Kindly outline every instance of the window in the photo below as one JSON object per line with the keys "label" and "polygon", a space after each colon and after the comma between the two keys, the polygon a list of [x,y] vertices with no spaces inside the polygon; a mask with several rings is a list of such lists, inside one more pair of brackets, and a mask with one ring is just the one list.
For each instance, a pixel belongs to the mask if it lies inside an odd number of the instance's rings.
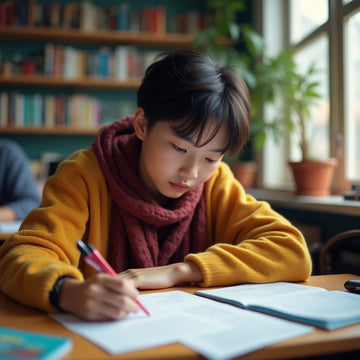
{"label": "window", "polygon": [[[319,88],[322,98],[312,109],[311,115],[312,120],[308,125],[308,137],[311,143],[317,145],[310,148],[310,155],[318,159],[328,158],[330,153],[329,144],[329,76],[328,47],[328,40],[327,36],[323,35],[317,39],[303,49],[297,52],[295,59],[300,72],[304,72],[311,64],[316,64],[319,70],[316,80],[320,83],[320,88]],[[296,146],[292,146],[291,151],[291,160],[299,161],[300,155],[300,149]],[[296,137],[292,142],[292,144],[297,143]]]}
{"label": "window", "polygon": [[[300,71],[306,68],[310,63],[314,63],[321,70],[319,74],[320,90],[322,94],[322,99],[313,110],[312,114],[314,119],[312,126],[308,131],[315,145],[311,150],[314,157],[323,158],[331,156],[338,158],[338,167],[335,175],[334,192],[340,194],[349,190],[351,183],[360,181],[360,0],[262,0],[263,12],[263,34],[269,47],[268,51],[272,53],[279,50],[279,41],[282,48],[292,47],[296,52],[296,61]],[[291,135],[279,145],[270,144],[271,139],[268,140],[263,152],[263,178],[259,184],[266,188],[287,189],[293,189],[293,184],[288,165],[288,160],[298,160],[300,156],[299,150],[295,144],[296,140],[295,135]],[[274,110],[265,109],[265,113]]]}
{"label": "window", "polygon": [[290,37],[291,43],[296,43],[301,40],[310,33],[328,20],[328,0],[291,0],[290,9]]}
{"label": "window", "polygon": [[346,68],[345,87],[345,136],[346,140],[345,145],[345,173],[347,178],[352,181],[360,181],[360,10],[350,16],[345,20],[345,70]]}

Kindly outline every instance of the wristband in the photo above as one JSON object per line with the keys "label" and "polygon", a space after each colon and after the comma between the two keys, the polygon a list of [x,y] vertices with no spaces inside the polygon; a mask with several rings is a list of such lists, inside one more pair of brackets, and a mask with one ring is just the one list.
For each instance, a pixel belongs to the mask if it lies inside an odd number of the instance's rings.
{"label": "wristband", "polygon": [[63,312],[59,304],[59,300],[60,294],[61,289],[65,282],[73,278],[68,276],[67,276],[63,276],[59,278],[58,278],[54,285],[52,289],[49,293],[49,298],[51,305],[60,311]]}

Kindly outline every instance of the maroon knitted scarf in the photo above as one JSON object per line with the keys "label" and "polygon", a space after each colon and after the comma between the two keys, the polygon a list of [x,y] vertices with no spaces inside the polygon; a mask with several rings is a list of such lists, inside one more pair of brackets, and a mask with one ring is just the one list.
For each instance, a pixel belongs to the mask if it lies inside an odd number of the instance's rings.
{"label": "maroon knitted scarf", "polygon": [[203,185],[186,193],[175,201],[171,210],[166,209],[157,204],[152,198],[138,176],[138,160],[142,142],[136,137],[133,127],[133,116],[128,116],[101,128],[92,145],[112,195],[113,200],[112,204],[110,230],[109,251],[108,257],[111,264],[118,273],[129,268],[139,268],[165,265],[170,263],[183,261],[184,256],[192,252],[204,251],[206,246],[205,203],[203,192]]}

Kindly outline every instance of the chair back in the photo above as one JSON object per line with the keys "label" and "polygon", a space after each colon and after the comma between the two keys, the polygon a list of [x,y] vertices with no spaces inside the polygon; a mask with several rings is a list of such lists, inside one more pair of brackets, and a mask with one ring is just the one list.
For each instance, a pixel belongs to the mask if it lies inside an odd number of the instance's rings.
{"label": "chair back", "polygon": [[321,274],[351,273],[353,274],[360,275],[360,229],[356,229],[352,230],[348,230],[340,233],[332,237],[322,248],[320,254],[320,268]]}

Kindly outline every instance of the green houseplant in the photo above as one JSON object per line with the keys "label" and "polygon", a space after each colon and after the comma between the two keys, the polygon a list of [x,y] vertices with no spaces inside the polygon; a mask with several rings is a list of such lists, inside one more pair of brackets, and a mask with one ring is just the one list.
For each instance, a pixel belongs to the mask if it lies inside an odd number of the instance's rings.
{"label": "green houseplant", "polygon": [[[252,134],[249,144],[236,156],[232,159],[227,159],[235,174],[239,174],[238,169],[241,164],[242,175],[244,167],[250,168],[252,175],[238,178],[243,185],[250,187],[256,166],[255,162],[243,161],[247,160],[246,155],[262,148],[269,135],[276,143],[284,135],[292,132],[296,134],[302,155],[302,161],[289,163],[293,171],[297,194],[323,196],[328,195],[333,171],[337,160],[322,161],[311,159],[309,150],[310,146],[307,126],[311,120],[311,108],[321,96],[318,90],[319,83],[315,80],[318,69],[311,65],[303,74],[297,69],[293,51],[289,50],[283,51],[276,56],[271,57],[264,54],[266,47],[264,39],[253,30],[252,26],[239,21],[239,14],[246,13],[247,6],[251,2],[244,0],[207,0],[208,10],[214,14],[213,22],[211,26],[197,34],[194,42],[194,46],[203,50],[216,59],[220,64],[233,67],[245,81],[250,89],[252,114],[251,130]],[[283,106],[270,118],[264,118],[263,109],[265,105],[278,103],[279,99]],[[324,168],[326,175],[320,175],[320,184],[324,185],[325,189],[320,188],[312,177]],[[305,165],[305,174],[297,169]],[[230,43],[218,40],[223,38],[230,39]],[[307,181],[310,185],[302,185],[301,180]]]}
{"label": "green houseplant", "polygon": [[323,160],[316,159],[311,156],[311,143],[309,139],[310,135],[308,129],[311,119],[311,110],[314,104],[322,97],[318,89],[320,83],[315,80],[316,74],[319,70],[312,64],[302,73],[296,70],[296,66],[288,75],[289,82],[287,91],[283,93],[284,101],[284,110],[282,113],[289,119],[293,131],[297,137],[298,141],[298,145],[301,151],[301,160],[296,162],[291,161],[289,162],[293,175],[296,187],[296,192],[298,195],[319,196],[328,196],[330,193],[330,189],[335,168],[338,161],[334,158]]}
{"label": "green houseplant", "polygon": [[[252,135],[249,143],[237,156],[227,159],[236,175],[246,188],[252,186],[257,164],[252,159],[254,151],[261,149],[268,135],[271,135],[276,142],[285,131],[292,128],[291,122],[285,117],[276,117],[264,120],[262,110],[265,104],[274,103],[277,95],[283,91],[288,85],[287,73],[293,71],[294,64],[292,52],[288,51],[281,52],[277,57],[264,56],[265,44],[264,39],[254,31],[251,25],[242,22],[239,18],[243,14],[248,17],[246,10],[250,2],[245,0],[207,0],[207,8],[213,15],[213,21],[211,26],[197,33],[193,46],[201,49],[216,59],[219,64],[232,67],[244,80],[250,89],[252,114],[251,131]],[[244,173],[244,168],[250,169],[251,175]],[[220,41],[226,38],[230,41]]]}

